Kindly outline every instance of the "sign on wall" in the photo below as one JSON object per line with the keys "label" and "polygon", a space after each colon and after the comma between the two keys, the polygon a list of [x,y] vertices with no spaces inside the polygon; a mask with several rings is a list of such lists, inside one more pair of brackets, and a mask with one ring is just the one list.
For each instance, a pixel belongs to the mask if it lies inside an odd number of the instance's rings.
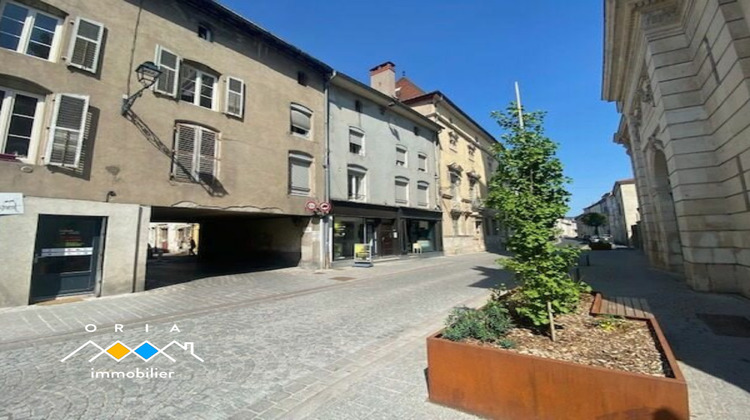
{"label": "sign on wall", "polygon": [[23,193],[0,193],[0,215],[23,214],[24,212],[23,197]]}

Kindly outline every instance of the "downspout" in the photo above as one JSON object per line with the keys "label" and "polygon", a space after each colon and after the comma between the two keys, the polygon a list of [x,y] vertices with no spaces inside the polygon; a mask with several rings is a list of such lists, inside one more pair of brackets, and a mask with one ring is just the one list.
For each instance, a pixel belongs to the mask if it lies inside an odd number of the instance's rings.
{"label": "downspout", "polygon": [[[444,219],[444,213],[448,210],[442,207],[442,192],[443,190],[441,172],[442,170],[441,161],[440,140],[439,135],[442,130],[441,128],[436,132],[435,139],[435,148],[436,164],[434,176],[436,182],[437,188],[435,188],[435,202],[441,211],[440,231],[436,233],[437,241],[439,241],[439,246],[437,249],[444,253],[444,246],[443,239],[445,226],[443,226]],[[442,97],[436,101],[433,98],[434,114],[435,121],[439,126],[440,116],[437,105],[442,99]]]}
{"label": "downspout", "polygon": [[[336,70],[333,70],[330,76],[325,82],[324,92],[325,104],[325,116],[324,114],[325,128],[324,161],[324,201],[330,203],[331,176],[330,161],[330,91],[331,80],[337,75]],[[332,259],[331,228],[332,215],[328,214],[321,218],[321,246],[320,250],[321,258],[319,268],[326,269],[330,268]]]}

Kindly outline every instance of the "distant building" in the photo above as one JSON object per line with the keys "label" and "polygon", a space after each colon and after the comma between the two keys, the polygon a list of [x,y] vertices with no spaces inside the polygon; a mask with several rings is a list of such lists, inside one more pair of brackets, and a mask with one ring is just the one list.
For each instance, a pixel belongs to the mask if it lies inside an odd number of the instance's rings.
{"label": "distant building", "polygon": [[574,238],[578,236],[577,230],[578,231],[576,222],[574,218],[562,218],[557,221],[556,227],[561,237],[570,238]]}
{"label": "distant building", "polygon": [[582,218],[586,213],[598,213],[606,216],[606,223],[598,227],[599,235],[607,234],[612,236],[612,241],[617,244],[629,246],[634,246],[633,237],[633,227],[639,220],[637,195],[633,178],[615,181],[611,192],[605,193],[599,201],[585,208],[583,213],[575,218],[579,236],[590,235],[595,235],[596,229],[583,223]]}

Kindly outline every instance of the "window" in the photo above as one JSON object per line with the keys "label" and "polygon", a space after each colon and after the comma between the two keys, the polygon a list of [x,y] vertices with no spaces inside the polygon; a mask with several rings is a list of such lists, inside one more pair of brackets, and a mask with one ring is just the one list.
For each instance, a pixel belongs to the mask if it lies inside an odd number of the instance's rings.
{"label": "window", "polygon": [[61,21],[57,18],[20,4],[5,2],[0,20],[0,47],[32,56],[53,61],[53,52],[57,43],[59,42],[57,34],[61,31]]}
{"label": "window", "polygon": [[310,136],[312,111],[305,107],[297,104],[291,103],[291,132],[298,136],[309,138]]}
{"label": "window", "polygon": [[241,118],[244,116],[244,102],[245,86],[244,82],[240,79],[232,77],[228,77],[226,83],[226,104],[225,113],[231,115]]}
{"label": "window", "polygon": [[104,29],[102,24],[78,17],[76,20],[73,31],[68,54],[68,65],[74,67],[94,73],[96,73],[98,68],[100,50]]}
{"label": "window", "polygon": [[408,204],[408,193],[409,179],[401,177],[397,177],[395,180],[395,202],[398,204]]}
{"label": "window", "polygon": [[55,110],[52,123],[46,156],[46,162],[50,165],[76,168],[79,164],[82,148],[84,131],[88,109],[89,97],[81,95],[57,94],[55,100]]}
{"label": "window", "polygon": [[182,71],[180,97],[181,100],[209,109],[214,109],[214,97],[216,77],[196,69],[189,65],[182,65]]}
{"label": "window", "polygon": [[454,200],[458,199],[459,193],[460,180],[460,176],[456,173],[451,171],[450,176],[450,193],[454,199]]}
{"label": "window", "polygon": [[187,182],[201,182],[211,184],[218,177],[219,137],[218,133],[202,126],[181,123],[176,125],[175,140],[175,147],[173,161],[173,178],[178,181]]}
{"label": "window", "polygon": [[407,151],[404,147],[400,146],[397,146],[396,151],[396,166],[406,167],[407,165]]}
{"label": "window", "polygon": [[468,148],[468,153],[469,159],[473,161],[474,159],[475,154],[476,150],[476,146],[470,144],[466,147]]}
{"label": "window", "polygon": [[417,182],[417,202],[418,206],[425,207],[429,207],[429,197],[428,193],[429,189],[429,184],[423,181]]}
{"label": "window", "polygon": [[42,127],[44,99],[41,97],[0,87],[0,153],[14,156],[20,160],[33,163],[35,152]]}
{"label": "window", "polygon": [[418,156],[418,170],[422,172],[427,172],[428,170],[427,161],[427,157],[424,153],[419,153]]}
{"label": "window", "polygon": [[289,152],[289,193],[293,195],[309,196],[311,192],[310,181],[310,170],[313,159],[311,155],[299,152]]}
{"label": "window", "polygon": [[362,111],[362,102],[359,100],[355,100],[355,111],[361,113]]}
{"label": "window", "polygon": [[212,42],[213,40],[213,32],[209,26],[202,24],[198,26],[198,37],[207,41]]}
{"label": "window", "polygon": [[366,169],[355,165],[350,165],[347,172],[348,182],[348,199],[356,201],[359,200],[364,200],[366,197],[365,185]]}
{"label": "window", "polygon": [[350,153],[360,155],[364,155],[364,132],[354,128],[349,128],[349,149]]}
{"label": "window", "polygon": [[414,126],[413,128],[413,132],[415,136],[419,136],[420,134],[420,128],[418,126]]}
{"label": "window", "polygon": [[167,95],[174,97],[177,97],[177,87],[180,62],[180,57],[159,45],[157,45],[155,63],[161,69],[162,73],[154,87],[155,91]]}
{"label": "window", "polygon": [[303,71],[298,71],[297,76],[297,80],[299,85],[306,86],[308,85],[308,79],[306,73],[302,72]]}
{"label": "window", "polygon": [[474,204],[478,198],[477,191],[477,181],[474,179],[470,179],[469,182],[469,191],[470,199]]}
{"label": "window", "polygon": [[453,132],[449,132],[449,138],[450,148],[454,151],[456,151],[456,147],[458,143],[458,137],[457,133]]}

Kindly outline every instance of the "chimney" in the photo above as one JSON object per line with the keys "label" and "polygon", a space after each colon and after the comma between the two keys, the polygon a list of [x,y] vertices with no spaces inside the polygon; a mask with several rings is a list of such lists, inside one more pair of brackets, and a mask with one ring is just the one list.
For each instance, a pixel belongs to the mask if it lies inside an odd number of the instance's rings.
{"label": "chimney", "polygon": [[395,64],[389,61],[370,69],[370,86],[375,89],[391,97],[395,97],[396,80],[395,79]]}

